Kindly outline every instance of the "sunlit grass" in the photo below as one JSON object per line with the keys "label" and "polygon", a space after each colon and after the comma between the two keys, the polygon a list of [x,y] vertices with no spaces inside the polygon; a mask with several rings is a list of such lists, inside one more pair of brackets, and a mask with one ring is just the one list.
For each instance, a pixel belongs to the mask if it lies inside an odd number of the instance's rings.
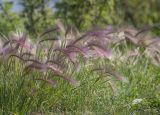
{"label": "sunlit grass", "polygon": [[[25,35],[20,39],[12,40],[5,42],[1,47],[1,57],[2,57],[0,65],[0,113],[3,114],[73,114],[118,114],[122,115],[135,114],[158,114],[160,109],[160,84],[159,86],[160,81],[159,74],[160,76],[160,71],[159,67],[154,65],[152,58],[146,55],[148,47],[140,44],[141,43],[133,41],[137,40],[136,36],[128,36],[127,40],[123,39],[123,43],[119,42],[115,45],[111,39],[114,36],[108,36],[111,40],[109,45],[112,50],[112,56],[110,51],[105,49],[103,42],[104,36],[108,35],[108,30],[99,30],[97,31],[90,31],[72,41],[67,46],[67,42],[61,41],[60,45],[57,49],[58,41],[54,48],[50,41],[43,45],[48,47],[38,46],[39,42],[31,44],[25,41]],[[23,48],[29,49],[29,53],[24,55]],[[13,46],[8,50],[6,46],[10,43],[12,46],[14,42],[15,47]],[[156,59],[152,53],[156,50],[152,49],[153,52],[148,54]],[[95,51],[95,48],[97,52],[93,55],[94,52],[89,52],[90,50]],[[77,52],[83,54],[78,56]],[[12,49],[17,50],[16,54]],[[61,35],[62,39],[66,35]],[[71,53],[77,54],[77,57]],[[89,53],[92,56],[87,57]],[[97,69],[101,71],[92,71]],[[140,42],[145,41],[143,38]],[[45,38],[43,42],[47,42]],[[91,39],[91,42],[86,40]],[[82,39],[84,41],[79,43]],[[94,44],[98,42],[100,44]],[[84,48],[83,45],[87,45]],[[58,50],[58,53],[54,50]],[[54,41],[55,39],[50,40]],[[75,45],[76,43],[80,44]],[[46,52],[44,52],[44,48]],[[134,49],[134,51],[130,50]]]}
{"label": "sunlit grass", "polygon": [[[159,84],[160,80],[159,75],[160,74],[159,69],[152,64],[146,58],[138,59],[138,63],[134,65],[130,65],[123,63],[119,64],[117,60],[114,63],[117,69],[125,76],[129,79],[129,83],[122,83],[113,78],[114,86],[117,90],[116,89],[117,93],[115,94],[107,81],[103,78],[96,82],[96,80],[100,75],[91,73],[86,67],[84,70],[77,74],[75,76],[77,80],[81,81],[81,85],[75,88],[71,86],[67,83],[61,80],[60,80],[57,88],[54,88],[49,85],[38,81],[34,82],[33,78],[41,74],[35,73],[30,75],[22,76],[22,72],[20,68],[12,69],[9,73],[4,65],[1,65],[1,76],[0,80],[1,80],[0,90],[1,94],[0,99],[1,103],[1,113],[17,113],[21,114],[34,112],[35,113],[41,113],[45,114],[58,113],[62,114],[63,113],[69,114],[74,113],[92,113],[90,114],[96,113],[121,114],[140,113],[144,114],[148,112],[154,113],[158,113],[159,109],[159,106],[156,106],[156,101],[152,103],[152,100],[157,99],[157,104],[159,104],[158,99],[160,93],[159,88]],[[132,101],[135,99],[145,99],[147,104],[142,104],[132,105]],[[52,77],[52,74],[47,75]]]}

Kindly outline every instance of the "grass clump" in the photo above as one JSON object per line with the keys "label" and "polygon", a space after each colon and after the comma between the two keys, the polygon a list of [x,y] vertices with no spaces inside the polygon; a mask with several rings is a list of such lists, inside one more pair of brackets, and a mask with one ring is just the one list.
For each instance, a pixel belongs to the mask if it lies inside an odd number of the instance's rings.
{"label": "grass clump", "polygon": [[75,28],[67,28],[60,22],[58,22],[54,29],[48,30],[41,35],[37,41],[31,41],[26,34],[11,35],[10,38],[3,40],[0,53],[1,57],[0,72],[0,93],[1,91],[0,100],[0,112],[3,114],[96,114],[147,114],[145,113],[155,114],[159,114],[159,99],[160,95],[159,85],[160,81],[159,76],[159,55],[158,51],[159,39],[150,36],[145,38],[140,36],[143,29],[139,31],[135,29],[117,29],[110,27],[102,29],[93,29],[81,34]]}

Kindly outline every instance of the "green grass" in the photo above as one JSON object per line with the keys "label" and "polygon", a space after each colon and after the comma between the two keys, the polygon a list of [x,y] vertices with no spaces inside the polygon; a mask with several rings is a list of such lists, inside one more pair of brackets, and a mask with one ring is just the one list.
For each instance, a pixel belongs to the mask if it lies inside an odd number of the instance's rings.
{"label": "green grass", "polygon": [[[111,62],[105,62],[109,65],[114,65],[115,69],[117,70],[127,78],[129,82],[127,83],[123,83],[120,81],[118,81],[112,77],[111,81],[114,86],[117,92],[115,94],[110,86],[107,77],[101,77],[105,75],[90,72],[91,68],[90,66],[82,68],[78,74],[78,72],[73,75],[76,79],[80,81],[80,86],[74,88],[64,81],[57,78],[48,72],[46,75],[46,77],[58,80],[59,84],[57,88],[53,88],[52,86],[47,84],[42,81],[35,81],[34,78],[43,76],[43,74],[39,72],[33,72],[24,76],[23,71],[23,66],[18,61],[12,62],[10,66],[9,63],[5,64],[5,62],[1,63],[0,68],[0,114],[20,114],[22,115],[27,113],[34,114],[71,114],[85,114],[90,115],[94,114],[123,115],[127,115],[131,114],[136,115],[158,114],[160,109],[160,72],[160,68],[153,65],[150,60],[143,56],[139,56],[135,64],[129,61],[114,60]],[[135,99],[143,99],[143,101],[138,104],[133,105],[132,102]],[[96,82],[98,77],[102,78]],[[101,61],[102,60],[97,60],[96,64],[97,63]]]}

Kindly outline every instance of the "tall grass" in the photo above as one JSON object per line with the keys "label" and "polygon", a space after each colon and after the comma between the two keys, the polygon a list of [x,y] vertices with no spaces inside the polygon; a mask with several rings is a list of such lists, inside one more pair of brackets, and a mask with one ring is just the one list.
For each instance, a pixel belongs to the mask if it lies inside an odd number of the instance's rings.
{"label": "tall grass", "polygon": [[127,29],[117,29],[109,27],[102,29],[94,29],[80,34],[76,29],[65,27],[62,23],[58,22],[54,28],[45,32],[38,37],[38,41],[31,41],[26,34],[14,34],[6,40],[3,39],[1,45],[0,84],[0,113],[3,114],[76,114],[146,114],[158,114],[160,109],[160,101],[159,99],[160,95],[159,82],[160,84],[159,71],[159,38],[154,38],[145,34],[141,33],[143,29],[139,30],[129,28]]}

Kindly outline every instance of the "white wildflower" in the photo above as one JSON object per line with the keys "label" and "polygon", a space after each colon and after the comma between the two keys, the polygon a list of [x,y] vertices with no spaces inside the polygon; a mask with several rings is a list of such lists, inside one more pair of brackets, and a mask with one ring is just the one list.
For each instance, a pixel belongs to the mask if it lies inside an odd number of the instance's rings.
{"label": "white wildflower", "polygon": [[135,99],[132,101],[132,105],[138,104],[142,102],[144,100],[142,99]]}

